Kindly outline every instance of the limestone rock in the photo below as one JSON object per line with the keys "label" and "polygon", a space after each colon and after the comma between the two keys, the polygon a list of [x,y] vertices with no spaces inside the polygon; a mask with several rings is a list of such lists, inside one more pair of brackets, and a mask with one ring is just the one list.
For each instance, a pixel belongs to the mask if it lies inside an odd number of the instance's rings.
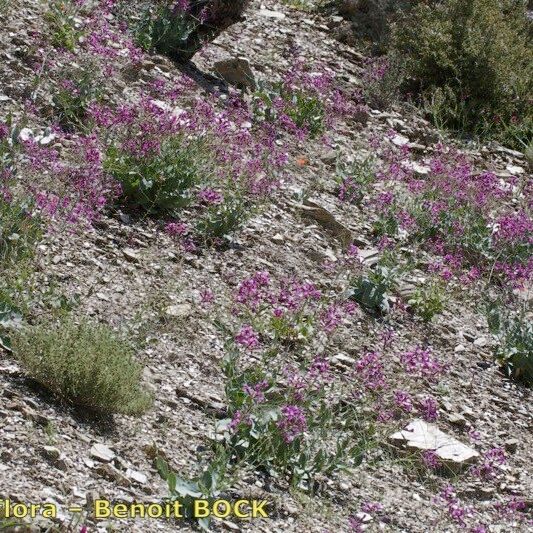
{"label": "limestone rock", "polygon": [[405,450],[418,451],[434,451],[438,458],[445,464],[449,466],[460,466],[468,464],[474,461],[479,456],[478,452],[462,443],[458,440],[440,430],[436,425],[428,423],[421,419],[415,419],[408,424],[404,429],[391,435],[390,440],[396,446]]}
{"label": "limestone rock", "polygon": [[90,453],[91,457],[98,461],[102,462],[107,463],[111,462],[115,457],[115,453],[105,445],[97,443],[92,446]]}

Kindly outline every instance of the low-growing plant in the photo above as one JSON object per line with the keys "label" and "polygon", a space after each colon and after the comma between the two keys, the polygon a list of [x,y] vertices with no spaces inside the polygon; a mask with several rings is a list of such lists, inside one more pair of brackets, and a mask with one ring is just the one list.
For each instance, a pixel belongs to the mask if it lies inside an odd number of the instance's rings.
{"label": "low-growing plant", "polygon": [[426,322],[430,322],[433,318],[435,316],[442,313],[444,309],[445,296],[442,284],[438,281],[431,281],[421,287],[417,288],[413,296],[409,299],[408,303],[415,313],[419,316]]}
{"label": "low-growing plant", "polygon": [[236,22],[242,20],[242,14],[249,2],[248,0],[238,0],[221,4],[213,3],[207,3],[201,0],[180,1],[172,0],[160,0],[143,12],[140,22],[134,25],[134,33],[138,44],[148,51],[157,51],[179,61],[187,61],[206,44],[212,41],[223,31]]}
{"label": "low-growing plant", "polygon": [[496,303],[491,303],[488,307],[487,317],[490,330],[497,340],[498,344],[495,350],[495,357],[508,376],[512,377],[530,386],[533,386],[533,322],[530,315],[524,307],[518,312],[512,312]]}
{"label": "low-growing plant", "polygon": [[401,88],[405,75],[403,65],[400,59],[391,53],[387,56],[383,56],[375,58],[369,58],[366,62],[365,68],[363,72],[363,83],[362,94],[365,100],[371,107],[381,109],[388,109],[399,100],[401,93]]}
{"label": "low-growing plant", "polygon": [[517,141],[528,142],[532,135],[533,117],[530,104],[530,96],[533,89],[532,80],[533,50],[530,45],[529,24],[525,12],[525,2],[513,0],[446,0],[441,2],[428,3],[420,2],[409,14],[404,23],[399,25],[394,38],[394,48],[403,60],[407,75],[418,84],[418,89],[423,99],[430,103],[429,109],[433,118],[444,127],[486,135],[496,135],[506,132],[509,124],[513,124],[512,136]]}
{"label": "low-growing plant", "polygon": [[312,492],[316,490],[316,478],[317,474],[328,475],[340,470],[356,466],[362,462],[367,446],[365,429],[361,425],[356,407],[344,399],[337,381],[334,386],[326,360],[318,357],[310,363],[302,363],[302,369],[282,367],[272,354],[266,355],[262,365],[245,365],[236,346],[229,345],[224,364],[229,418],[218,423],[217,432],[223,435],[229,457],[236,463],[259,469],[275,477],[288,477],[292,485]]}
{"label": "low-growing plant", "polygon": [[203,183],[208,182],[214,171],[214,161],[204,141],[200,140],[187,140],[182,134],[165,139],[159,146],[149,148],[143,153],[133,153],[123,147],[113,145],[107,151],[104,167],[122,186],[122,198],[130,206],[141,209],[150,214],[173,214],[190,203],[194,197],[193,192]]}
{"label": "low-growing plant", "polygon": [[35,252],[35,248],[41,236],[41,228],[39,218],[32,216],[29,206],[17,202],[13,200],[7,201],[0,196],[0,261],[1,269],[0,284],[0,346],[10,349],[10,331],[20,323],[22,312],[20,308],[22,306],[21,295],[27,290],[26,281],[31,271],[31,261]]}
{"label": "low-growing plant", "polygon": [[108,326],[94,323],[84,319],[77,325],[70,316],[54,323],[46,322],[23,329],[13,337],[13,352],[26,370],[29,376],[59,398],[78,407],[88,409],[97,413],[119,413],[136,415],[145,411],[151,405],[151,396],[141,388],[142,367],[135,360],[132,346]]}
{"label": "low-growing plant", "polygon": [[102,87],[99,81],[95,75],[96,68],[95,64],[90,63],[74,69],[70,68],[64,70],[59,73],[60,77],[59,86],[54,94],[53,99],[60,125],[67,131],[71,131],[77,129],[91,129],[91,123],[87,112],[90,104],[94,103],[100,99],[102,95]]}
{"label": "low-growing plant", "polygon": [[341,201],[360,204],[367,195],[376,179],[374,167],[374,158],[370,156],[365,158],[361,161],[355,161],[349,164],[340,162],[337,163],[336,174],[336,180],[338,184],[338,196]]}
{"label": "low-growing plant", "polygon": [[398,192],[379,203],[380,211],[374,226],[376,232],[386,238],[399,237],[418,242],[428,250],[438,254],[440,258],[432,267],[439,267],[443,276],[449,279],[461,269],[468,269],[463,280],[470,282],[486,274],[492,281],[520,284],[530,276],[533,243],[530,237],[533,227],[529,206],[525,200],[530,186],[528,176],[521,179],[512,177],[507,184],[492,172],[478,173],[464,156],[452,149],[441,146],[439,152],[429,162],[429,167],[423,179],[410,172],[412,162],[407,153],[400,150],[385,155],[389,162],[381,176],[393,182]]}
{"label": "low-growing plant", "polygon": [[5,199],[0,196],[0,261],[2,265],[2,270],[6,271],[16,265],[20,269],[20,264],[32,256],[36,244],[40,238],[41,234],[41,229],[39,219],[32,212],[30,204]]}
{"label": "low-growing plant", "polygon": [[179,502],[181,505],[181,513],[183,518],[191,520],[196,519],[200,528],[208,532],[211,520],[209,516],[204,518],[195,517],[194,512],[194,501],[197,499],[208,501],[211,507],[225,486],[224,478],[226,467],[226,458],[223,451],[206,467],[200,476],[191,480],[180,477],[172,470],[166,460],[161,457],[157,457],[155,461],[155,465],[159,474],[167,483],[169,495],[166,499],[169,502]]}
{"label": "low-growing plant", "polygon": [[137,44],[147,51],[157,51],[161,53],[172,57],[181,53],[186,54],[190,52],[188,48],[188,40],[199,24],[199,21],[190,16],[184,11],[173,6],[168,3],[147,8],[142,15],[140,21],[135,25],[134,30],[135,37]]}
{"label": "low-growing plant", "polygon": [[237,191],[230,191],[222,200],[220,203],[213,204],[207,207],[197,225],[197,229],[199,233],[209,239],[223,238],[231,234],[244,225],[246,221],[253,213],[253,207],[250,203],[250,201]]}
{"label": "low-growing plant", "polygon": [[396,287],[398,274],[397,269],[384,265],[378,264],[366,274],[357,277],[352,283],[352,287],[349,293],[350,297],[358,303],[368,312],[375,315],[380,315],[388,312],[390,307],[389,300],[392,290]]}
{"label": "low-growing plant", "polygon": [[313,138],[320,134],[324,129],[324,125],[326,109],[323,101],[319,95],[303,88],[294,88],[283,82],[279,82],[268,85],[262,82],[254,94],[254,114],[260,120],[275,121],[288,130],[294,132],[301,130]]}
{"label": "low-growing plant", "polygon": [[274,283],[267,272],[257,272],[240,284],[235,293],[234,315],[238,318],[237,330],[218,322],[219,328],[226,338],[226,355],[223,362],[228,418],[217,423],[216,433],[223,444],[228,463],[234,470],[258,469],[271,476],[290,481],[293,486],[312,492],[318,489],[317,478],[359,464],[368,446],[370,428],[362,418],[353,400],[351,382],[332,373],[327,357],[319,355],[311,359],[307,354],[323,332],[330,338],[340,323],[352,313],[356,306],[351,302],[326,299],[313,283],[292,279]]}
{"label": "low-growing plant", "polygon": [[79,21],[76,19],[77,11],[76,3],[66,0],[53,0],[50,5],[47,13],[46,18],[50,26],[51,41],[53,46],[73,52],[78,45],[80,39],[84,33]]}

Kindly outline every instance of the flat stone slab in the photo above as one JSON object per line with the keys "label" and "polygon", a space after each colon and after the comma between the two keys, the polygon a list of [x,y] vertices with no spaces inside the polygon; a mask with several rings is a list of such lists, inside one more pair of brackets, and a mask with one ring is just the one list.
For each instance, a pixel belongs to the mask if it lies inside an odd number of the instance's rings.
{"label": "flat stone slab", "polygon": [[420,419],[415,419],[408,424],[404,429],[391,435],[390,440],[397,446],[407,449],[425,451],[434,451],[438,458],[443,462],[448,464],[459,465],[467,464],[472,462],[479,456],[478,452],[462,443],[458,440],[440,430],[437,426],[428,423]]}

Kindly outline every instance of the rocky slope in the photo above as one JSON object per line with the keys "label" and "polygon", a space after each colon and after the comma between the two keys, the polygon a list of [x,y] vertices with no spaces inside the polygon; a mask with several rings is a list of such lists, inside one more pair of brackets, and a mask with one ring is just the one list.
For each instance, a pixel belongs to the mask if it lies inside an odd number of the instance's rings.
{"label": "rocky slope", "polygon": [[[49,232],[38,247],[33,287],[43,300],[35,305],[37,316],[53,286],[75,305],[75,314],[86,315],[129,330],[144,340],[139,357],[145,366],[145,382],[156,398],[153,408],[140,418],[120,416],[96,421],[60,404],[26,379],[24,372],[8,352],[0,353],[0,500],[54,502],[63,510],[53,523],[37,518],[30,527],[37,531],[79,531],[84,523],[89,531],[192,531],[195,525],[161,520],[119,520],[94,522],[89,512],[76,526],[67,508],[76,504],[88,510],[93,499],[105,497],[117,502],[156,501],[166,496],[166,485],[153,466],[157,449],[183,477],[197,475],[217,419],[224,406],[224,381],[220,366],[224,353],[224,341],[214,319],[231,317],[234,291],[240,282],[258,271],[268,271],[273,280],[293,277],[313,281],[325,294],[342,294],[346,289],[349,272],[338,268],[345,257],[346,236],[358,246],[363,259],[357,269],[367,270],[378,252],[370,227],[376,213],[338,200],[335,163],[339,155],[346,160],[377,154],[372,147],[373,138],[390,138],[408,144],[420,164],[435,151],[440,134],[414,112],[369,110],[339,122],[327,140],[284,140],[291,153],[282,185],[226,247],[187,251],[154,220],[135,218],[122,211],[105,213],[88,229]],[[492,360],[491,347],[494,342],[477,307],[458,284],[447,290],[446,310],[428,325],[401,312],[392,319],[397,354],[417,345],[429,345],[447,370],[438,384],[418,379],[416,395],[432,394],[439,400],[438,428],[481,454],[501,446],[507,458],[486,479],[464,471],[453,478],[419,468],[390,450],[388,436],[404,427],[408,419],[384,421],[378,430],[377,447],[359,467],[320,480],[321,490],[314,497],[289,487],[287,482],[247,470],[225,493],[230,498],[253,496],[274,502],[270,519],[241,522],[233,519],[214,521],[213,530],[262,531],[393,531],[416,532],[465,530],[453,506],[466,508],[464,519],[470,528],[483,523],[488,531],[527,531],[531,504],[531,392],[504,377]],[[186,97],[202,96],[221,83],[214,75],[216,61],[241,56],[248,58],[257,80],[275,80],[290,70],[298,59],[334,72],[340,86],[349,89],[361,86],[365,59],[348,46],[334,40],[330,29],[336,21],[269,1],[262,5],[254,1],[245,21],[231,28],[194,58],[197,71],[187,70],[195,82]],[[0,16],[0,117],[21,117],[25,99],[33,98],[32,39],[45,23],[46,2],[14,0],[7,14]],[[343,320],[327,348],[334,372],[346,372],[365,351],[373,350],[386,326],[360,310]],[[109,59],[120,74],[106,80],[106,90],[115,103],[134,101],[157,79],[173,80],[182,74],[171,61],[158,55],[143,58],[134,74],[127,70],[127,60],[120,56]],[[479,171],[491,170],[502,176],[528,170],[522,154],[496,146],[461,146]],[[33,103],[41,110],[51,107],[52,90],[44,80]],[[27,125],[34,135],[50,125],[44,112],[32,116]],[[459,500],[442,496],[443,487],[451,482]],[[390,371],[393,388],[406,378]],[[380,502],[381,510],[372,509],[367,502]],[[205,289],[212,291],[213,301],[206,302]]]}

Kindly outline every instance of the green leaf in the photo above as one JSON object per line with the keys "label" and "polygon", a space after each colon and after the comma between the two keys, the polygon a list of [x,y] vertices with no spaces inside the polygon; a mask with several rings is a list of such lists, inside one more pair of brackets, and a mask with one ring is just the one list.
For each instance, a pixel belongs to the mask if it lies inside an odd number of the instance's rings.
{"label": "green leaf", "polygon": [[157,457],[156,462],[156,467],[159,474],[164,480],[168,480],[169,475],[170,473],[167,462],[161,457]]}
{"label": "green leaf", "polygon": [[169,491],[173,496],[176,492],[177,478],[174,472],[169,472],[168,477],[167,475],[167,480]]}

